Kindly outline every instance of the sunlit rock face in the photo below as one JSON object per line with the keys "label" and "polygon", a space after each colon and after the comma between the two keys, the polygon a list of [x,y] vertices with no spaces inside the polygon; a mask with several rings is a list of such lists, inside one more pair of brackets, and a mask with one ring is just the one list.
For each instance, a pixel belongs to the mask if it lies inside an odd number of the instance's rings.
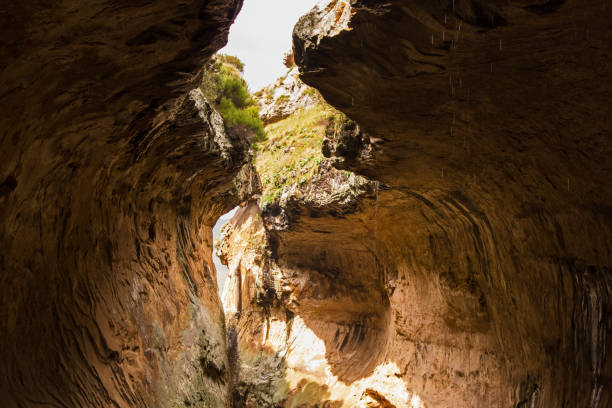
{"label": "sunlit rock face", "polygon": [[[348,244],[354,248],[339,248],[331,253],[344,259],[327,258],[319,246],[313,244],[313,239],[321,240],[321,245],[330,244],[321,230],[307,235],[290,235],[290,239],[305,239],[302,247],[317,251],[309,256],[287,252],[284,248],[296,248],[293,241],[283,243],[281,248],[271,249],[270,244],[277,235],[267,215],[262,216],[256,202],[252,202],[239,210],[225,228],[219,251],[230,269],[223,297],[230,341],[235,341],[235,407],[424,407],[419,396],[409,391],[401,378],[401,369],[397,364],[384,356],[385,346],[390,339],[391,315],[388,295],[375,274],[369,275],[351,270],[349,266],[375,270],[368,256],[351,257],[349,252],[368,250],[353,242]],[[317,225],[308,223],[309,230]]]}
{"label": "sunlit rock face", "polygon": [[[348,157],[338,157],[344,165],[380,182],[378,198],[361,198],[358,212],[341,217],[303,212],[291,228],[272,237],[280,263],[300,277],[327,287],[325,302],[344,296],[356,300],[339,309],[342,314],[367,310],[380,318],[348,349],[334,347],[333,334],[322,323],[303,320],[325,343],[331,373],[351,384],[369,376],[382,364],[394,364],[407,392],[418,396],[426,407],[606,407],[612,404],[611,314],[612,260],[611,162],[610,109],[611,46],[607,27],[612,9],[598,1],[522,2],[436,1],[328,1],[300,20],[294,32],[294,53],[304,82],[318,89],[327,101],[359,123],[368,138],[332,135],[327,143],[328,156],[348,154],[333,146],[338,143],[354,146]],[[305,306],[317,298],[314,290],[295,300]],[[360,353],[363,364],[347,369]]]}
{"label": "sunlit rock face", "polygon": [[0,86],[2,162],[0,166],[0,345],[4,354],[0,367],[0,399],[2,406],[123,407],[183,406],[226,407],[229,400],[229,375],[223,319],[211,256],[211,227],[217,218],[252,192],[246,142],[226,136],[221,118],[196,90],[197,72],[207,58],[227,41],[228,28],[242,5],[239,0],[171,2],[111,2],[107,1],[11,2],[4,4],[0,14],[3,43]]}
{"label": "sunlit rock face", "polygon": [[275,83],[265,87],[256,94],[261,118],[267,124],[272,123],[284,119],[296,111],[312,106],[318,102],[318,96],[316,91],[304,84],[299,77],[299,71],[297,66],[292,66],[284,76],[278,79]]}

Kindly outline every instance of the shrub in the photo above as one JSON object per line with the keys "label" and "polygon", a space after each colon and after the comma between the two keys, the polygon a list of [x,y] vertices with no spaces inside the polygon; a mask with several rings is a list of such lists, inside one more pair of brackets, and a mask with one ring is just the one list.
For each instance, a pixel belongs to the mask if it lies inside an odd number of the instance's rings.
{"label": "shrub", "polygon": [[244,64],[238,57],[230,55],[224,54],[220,54],[219,53],[218,58],[221,62],[234,66],[239,72],[243,73],[244,71]]}
{"label": "shrub", "polygon": [[218,107],[218,111],[222,116],[226,125],[229,129],[242,125],[256,133],[255,141],[260,141],[264,139],[264,130],[263,123],[260,118],[258,110],[256,106],[250,106],[246,108],[238,108],[230,99],[223,97]]}
{"label": "shrub", "polygon": [[248,91],[247,85],[244,79],[234,73],[226,66],[222,66],[220,72],[219,81],[221,90],[220,97],[230,99],[233,104],[238,108],[245,108],[254,104],[254,103]]}
{"label": "shrub", "polygon": [[264,130],[263,123],[260,118],[258,108],[254,100],[249,93],[246,81],[241,76],[243,65],[238,58],[226,55],[222,55],[217,57],[205,67],[201,88],[203,93],[209,101],[222,116],[227,130],[231,132],[248,131],[255,133],[254,141],[260,141],[264,139]]}

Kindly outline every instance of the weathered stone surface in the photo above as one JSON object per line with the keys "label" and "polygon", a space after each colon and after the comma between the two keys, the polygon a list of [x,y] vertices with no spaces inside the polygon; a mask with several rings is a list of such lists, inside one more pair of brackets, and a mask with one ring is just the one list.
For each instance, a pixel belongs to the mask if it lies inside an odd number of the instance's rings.
{"label": "weathered stone surface", "polygon": [[0,167],[0,343],[4,355],[0,364],[0,400],[3,406],[113,407],[176,406],[225,407],[228,402],[229,377],[224,326],[211,257],[211,228],[217,217],[251,194],[251,173],[244,141],[227,138],[220,118],[195,89],[201,64],[226,42],[228,30],[241,5],[241,0],[192,1],[101,2],[67,0],[56,2],[9,2],[0,6],[0,23],[3,45],[0,51],[0,87],[2,163]]}
{"label": "weathered stone surface", "polygon": [[[317,252],[316,259],[289,251],[301,248],[294,242],[287,243],[286,238],[305,239],[304,249],[313,249],[312,239],[323,235],[324,231],[307,231],[318,226],[310,222],[304,232],[282,232],[280,249],[270,246],[278,232],[265,229],[270,225],[260,213],[255,201],[240,209],[226,227],[220,251],[230,270],[223,298],[230,332],[237,333],[239,379],[236,389],[239,396],[237,407],[387,407],[422,406],[419,397],[406,391],[403,383],[398,377],[400,368],[394,363],[379,364],[381,356],[369,351],[380,349],[388,338],[389,302],[378,304],[371,299],[383,299],[380,284],[374,275],[345,274],[342,280],[331,280],[342,260],[321,257]],[[363,257],[349,257],[345,260],[363,260]],[[322,221],[329,225],[329,219],[322,217]]]}
{"label": "weathered stone surface", "polygon": [[265,87],[256,94],[256,96],[260,109],[260,115],[263,121],[267,124],[275,122],[285,118],[298,110],[312,106],[318,102],[319,96],[317,92],[303,83],[299,77],[299,69],[295,66],[289,69],[285,76],[278,79],[275,83]]}
{"label": "weathered stone surface", "polygon": [[[612,396],[610,347],[612,275],[610,162],[612,117],[608,101],[611,89],[610,41],[607,35],[610,9],[600,2],[386,1],[331,1],[303,18],[294,31],[295,56],[304,82],[320,90],[326,100],[355,120],[370,138],[367,155],[356,154],[345,162],[379,184],[380,189],[357,199],[356,210],[345,213],[301,211],[286,228],[268,229],[269,250],[278,270],[278,303],[264,310],[291,310],[291,319],[270,313],[269,338],[255,331],[250,340],[279,338],[277,350],[292,350],[290,322],[301,321],[311,347],[313,365],[300,373],[326,390],[308,402],[356,406],[507,407],[610,406]],[[339,391],[369,380],[360,400]],[[400,380],[397,389],[382,380]]]}

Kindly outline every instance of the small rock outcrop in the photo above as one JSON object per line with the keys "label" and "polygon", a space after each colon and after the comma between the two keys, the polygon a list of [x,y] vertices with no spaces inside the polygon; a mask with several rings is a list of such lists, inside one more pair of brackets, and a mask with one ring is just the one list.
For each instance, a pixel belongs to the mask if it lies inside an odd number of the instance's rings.
{"label": "small rock outcrop", "polygon": [[304,84],[299,77],[299,72],[297,66],[293,65],[285,75],[277,80],[275,83],[265,87],[255,94],[260,108],[260,115],[263,121],[268,124],[284,119],[296,111],[312,106],[319,102],[320,96],[316,90]]}

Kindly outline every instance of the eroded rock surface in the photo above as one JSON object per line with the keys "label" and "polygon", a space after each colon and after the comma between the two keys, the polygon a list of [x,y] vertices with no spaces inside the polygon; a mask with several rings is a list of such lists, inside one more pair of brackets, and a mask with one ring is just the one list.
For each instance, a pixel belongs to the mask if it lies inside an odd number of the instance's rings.
{"label": "eroded rock surface", "polygon": [[358,166],[360,172],[382,184],[375,224],[378,237],[368,245],[376,248],[378,266],[370,272],[382,277],[391,304],[392,338],[383,348],[384,360],[397,362],[407,389],[419,395],[427,406],[578,406],[601,407],[610,405],[612,361],[607,355],[610,344],[611,235],[610,188],[610,111],[609,107],[610,41],[606,33],[610,9],[598,2],[486,2],[475,1],[436,2],[390,1],[334,1],[303,18],[294,31],[295,56],[304,82],[320,90],[326,100],[356,121],[372,138],[370,162]]}
{"label": "eroded rock surface", "polygon": [[314,105],[318,102],[319,98],[317,91],[303,83],[299,76],[299,71],[297,66],[293,66],[284,76],[278,79],[275,83],[265,87],[256,94],[262,120],[267,124],[275,122],[285,118],[298,110],[307,108]]}
{"label": "eroded rock surface", "polygon": [[0,196],[0,346],[4,353],[0,367],[0,399],[2,406],[121,407],[184,406],[225,407],[229,400],[229,375],[225,332],[211,255],[211,227],[217,218],[253,192],[246,143],[226,136],[222,121],[197,90],[197,73],[204,61],[226,42],[229,27],[241,6],[242,0],[180,2],[13,2],[0,6],[3,46],[0,52],[1,137]]}
{"label": "eroded rock surface", "polygon": [[[330,134],[325,155],[379,183],[353,200],[350,211],[341,212],[333,205],[313,209],[308,200],[284,201],[288,222],[277,222],[278,217],[265,212],[261,224],[267,233],[267,253],[274,265],[271,271],[273,294],[265,304],[248,303],[258,318],[248,321],[243,297],[238,333],[239,341],[268,349],[268,356],[281,356],[274,373],[290,383],[285,402],[299,395],[304,406],[551,407],[567,406],[606,407],[612,404],[612,361],[609,357],[612,301],[611,190],[609,186],[612,118],[609,103],[611,73],[608,25],[611,8],[597,1],[521,2],[443,1],[431,2],[354,0],[326,2],[301,19],[294,32],[294,53],[304,82],[320,90],[325,99],[360,125]],[[235,259],[253,256],[243,250]]]}

